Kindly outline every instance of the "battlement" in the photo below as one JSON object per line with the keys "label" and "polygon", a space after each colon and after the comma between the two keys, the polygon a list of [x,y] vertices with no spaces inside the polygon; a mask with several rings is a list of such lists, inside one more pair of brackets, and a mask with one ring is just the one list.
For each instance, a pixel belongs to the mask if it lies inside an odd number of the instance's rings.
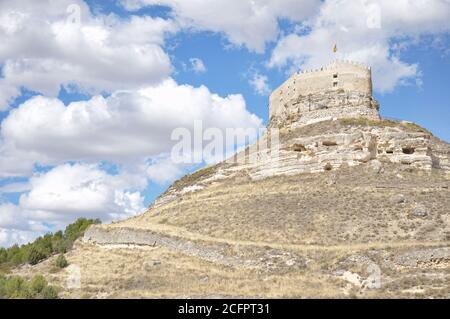
{"label": "battlement", "polygon": [[369,71],[371,71],[371,70],[370,66],[366,66],[365,64],[358,62],[347,60],[341,60],[337,59],[325,66],[317,69],[312,69],[299,71],[295,74],[299,75],[309,73],[316,73],[325,71],[330,70],[337,70],[341,68],[345,65],[348,65],[357,67],[365,69]]}
{"label": "battlement", "polygon": [[328,119],[329,117],[336,118],[361,116],[373,118],[379,118],[378,111],[378,103],[372,99],[372,91],[371,68],[360,63],[343,60],[337,60],[325,66],[317,69],[304,71],[295,73],[270,95],[270,125],[295,124],[301,125],[313,120],[318,121]]}

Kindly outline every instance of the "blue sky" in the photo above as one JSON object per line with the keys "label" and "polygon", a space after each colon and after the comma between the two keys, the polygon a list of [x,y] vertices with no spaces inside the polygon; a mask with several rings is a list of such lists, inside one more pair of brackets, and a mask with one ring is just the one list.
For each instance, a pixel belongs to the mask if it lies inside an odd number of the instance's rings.
{"label": "blue sky", "polygon": [[[152,1],[148,0],[95,1],[62,1],[57,4],[44,0],[39,7],[29,2],[4,1],[0,6],[0,93],[1,144],[0,151],[0,246],[30,240],[40,234],[60,228],[80,216],[99,218],[105,221],[124,218],[141,212],[177,178],[202,165],[182,166],[169,162],[170,131],[200,118],[209,127],[260,127],[268,123],[268,94],[293,72],[327,64],[334,58],[331,49],[337,42],[339,57],[364,63],[373,67],[374,95],[380,103],[382,116],[416,122],[446,141],[450,141],[450,48],[449,33],[450,3],[443,1],[413,1],[407,6],[386,1],[309,0],[299,1],[267,1],[260,4],[244,1],[197,2],[191,5],[175,0]],[[78,22],[67,25],[68,16]],[[34,39],[28,38],[34,31],[38,32]],[[75,11],[67,9],[75,3]]]}

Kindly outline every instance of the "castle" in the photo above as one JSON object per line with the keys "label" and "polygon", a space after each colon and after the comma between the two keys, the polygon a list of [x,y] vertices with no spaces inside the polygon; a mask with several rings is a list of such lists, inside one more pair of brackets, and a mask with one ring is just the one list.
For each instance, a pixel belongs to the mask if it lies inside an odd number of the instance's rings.
{"label": "castle", "polygon": [[372,88],[371,69],[359,63],[337,60],[326,66],[316,70],[312,70],[294,74],[270,95],[270,127],[303,125],[330,119],[360,117],[379,120],[379,104],[372,98]]}
{"label": "castle", "polygon": [[[270,99],[270,127],[258,142],[242,149],[233,157],[185,176],[171,185],[143,214],[120,222],[93,226],[87,229],[81,242],[70,255],[71,261],[79,260],[83,273],[83,283],[89,293],[97,291],[101,298],[108,292],[114,297],[129,297],[139,293],[153,298],[164,292],[169,296],[206,294],[262,296],[260,292],[269,292],[276,296],[299,297],[301,282],[309,276],[314,281],[307,281],[305,287],[319,287],[317,297],[327,296],[335,288],[336,297],[341,297],[344,284],[349,292],[368,289],[368,280],[349,280],[345,274],[356,269],[369,272],[375,260],[386,270],[393,269],[381,291],[391,297],[412,295],[397,284],[410,277],[392,277],[397,273],[410,275],[415,268],[420,275],[429,268],[429,291],[438,291],[438,297],[448,293],[447,271],[450,258],[448,243],[450,232],[450,146],[414,123],[379,119],[377,102],[372,99],[371,69],[349,62],[335,62],[320,70],[295,74],[273,93]],[[107,260],[106,268],[114,268],[99,279],[99,260]],[[214,282],[221,282],[230,277],[231,285],[220,290]],[[185,277],[182,287],[177,284],[181,275]],[[334,279],[320,282],[316,278]],[[332,248],[348,246],[352,249]],[[222,274],[223,269],[231,272]],[[347,284],[339,279],[352,282]]]}

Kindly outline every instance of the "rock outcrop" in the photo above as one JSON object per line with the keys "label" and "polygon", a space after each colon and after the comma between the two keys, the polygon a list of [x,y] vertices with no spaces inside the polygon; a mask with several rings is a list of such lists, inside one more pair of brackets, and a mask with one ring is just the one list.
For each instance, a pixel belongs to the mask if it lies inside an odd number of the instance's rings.
{"label": "rock outcrop", "polygon": [[[159,247],[163,256],[176,256],[183,262],[177,263],[168,257],[166,264],[186,266],[182,274],[192,273],[191,264],[185,264],[184,255],[210,263],[200,265],[189,259],[201,279],[200,290],[204,296],[204,277],[210,280],[226,266],[244,272],[251,269],[244,277],[234,280],[253,287],[250,291],[232,286],[245,296],[300,296],[298,282],[310,287],[306,296],[323,296],[324,291],[331,291],[331,296],[347,296],[357,292],[369,296],[406,297],[421,294],[436,296],[448,295],[450,222],[450,145],[414,123],[380,119],[378,112],[379,106],[372,96],[370,68],[350,63],[337,63],[316,71],[295,75],[271,95],[269,128],[261,140],[223,162],[204,168],[177,181],[153,203],[144,214],[119,222],[91,227],[84,236],[84,243],[103,256],[98,247]],[[164,281],[161,285],[172,294],[179,293],[179,285]],[[280,282],[284,282],[282,293],[272,291]],[[226,293],[216,286],[207,293]],[[427,270],[427,276],[419,276],[416,269]],[[123,264],[115,270],[125,274]],[[234,276],[235,272],[227,268],[227,276]],[[277,281],[264,286],[269,277]],[[146,286],[135,293],[153,289]],[[219,282],[235,282],[221,277]],[[196,279],[187,286],[198,286]],[[133,255],[138,264],[141,255]],[[165,276],[174,275],[166,269]],[[85,257],[81,251],[78,260]]]}

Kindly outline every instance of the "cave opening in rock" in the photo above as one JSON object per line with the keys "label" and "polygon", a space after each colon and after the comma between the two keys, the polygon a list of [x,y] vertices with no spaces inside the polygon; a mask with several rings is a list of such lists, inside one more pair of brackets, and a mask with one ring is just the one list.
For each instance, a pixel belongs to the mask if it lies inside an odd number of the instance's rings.
{"label": "cave opening in rock", "polygon": [[304,145],[300,144],[294,144],[293,146],[293,150],[296,152],[302,152],[306,151],[306,147]]}
{"label": "cave opening in rock", "polygon": [[416,151],[415,150],[413,147],[407,146],[408,147],[403,147],[402,150],[403,153],[406,154],[412,154]]}
{"label": "cave opening in rock", "polygon": [[326,140],[322,142],[322,145],[327,146],[337,146],[337,142],[332,140]]}

